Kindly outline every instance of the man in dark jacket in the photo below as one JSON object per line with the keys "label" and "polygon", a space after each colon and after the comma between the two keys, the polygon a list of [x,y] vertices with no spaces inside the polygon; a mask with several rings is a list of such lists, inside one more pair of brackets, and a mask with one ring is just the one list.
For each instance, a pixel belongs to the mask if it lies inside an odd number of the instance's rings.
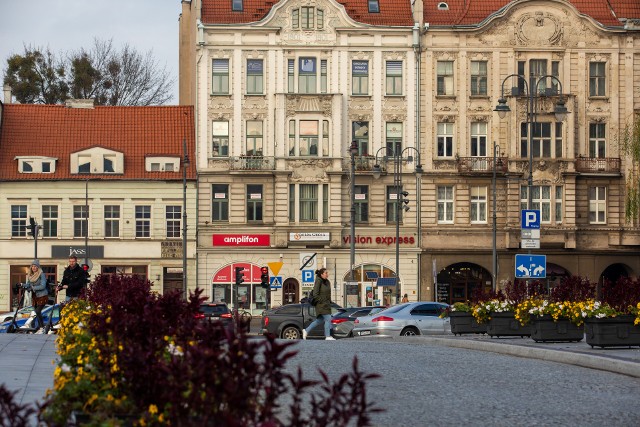
{"label": "man in dark jacket", "polygon": [[66,300],[68,300],[79,297],[81,292],[86,286],[88,279],[88,274],[77,262],[77,257],[73,255],[69,257],[69,265],[65,270],[63,274],[63,278],[61,282],[62,288],[66,290]]}

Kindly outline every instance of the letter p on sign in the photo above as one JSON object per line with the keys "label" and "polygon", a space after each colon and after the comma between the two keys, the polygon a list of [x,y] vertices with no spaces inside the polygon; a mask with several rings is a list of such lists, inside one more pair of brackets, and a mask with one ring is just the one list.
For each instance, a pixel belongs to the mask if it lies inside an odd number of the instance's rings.
{"label": "letter p on sign", "polygon": [[522,229],[540,229],[540,210],[521,210],[521,217]]}

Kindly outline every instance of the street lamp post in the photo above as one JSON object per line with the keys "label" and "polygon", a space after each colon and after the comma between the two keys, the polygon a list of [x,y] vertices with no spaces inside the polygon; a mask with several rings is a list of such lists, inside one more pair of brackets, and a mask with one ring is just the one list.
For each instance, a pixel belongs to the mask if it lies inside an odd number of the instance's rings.
{"label": "street lamp post", "polygon": [[355,157],[358,153],[358,141],[353,140],[349,149],[351,160],[350,190],[351,198],[350,223],[350,281],[354,281],[355,248],[355,224],[356,220],[355,209]]}
{"label": "street lamp post", "polygon": [[187,287],[187,212],[186,214],[187,205],[186,201],[187,197],[187,182],[186,178],[187,174],[187,168],[190,163],[186,147],[186,137],[183,140],[183,192],[182,221],[183,225],[182,234],[182,258],[183,280],[183,293],[185,300],[188,298]]}
{"label": "street lamp post", "polygon": [[496,210],[497,206],[496,199],[496,169],[498,165],[497,163],[498,159],[497,152],[499,148],[499,144],[494,141],[493,151],[492,196],[492,238],[493,236],[492,245],[492,279],[493,291],[496,291],[497,287],[497,250],[496,246],[497,240],[497,214]]}
{"label": "street lamp post", "polygon": [[529,171],[527,183],[527,209],[531,210],[533,206],[532,198],[533,178],[533,137],[536,121],[537,95],[539,83],[548,79],[557,82],[559,89],[559,98],[554,109],[555,119],[560,122],[564,120],[568,112],[565,105],[561,82],[556,76],[550,75],[539,76],[536,81],[529,84],[525,76],[518,74],[512,74],[504,78],[501,87],[501,96],[495,109],[501,119],[505,117],[507,113],[511,111],[504,95],[504,86],[507,80],[514,78],[523,82],[528,98],[526,115],[528,124],[527,129],[527,137],[528,157],[529,163],[528,167]]}
{"label": "street lamp post", "polygon": [[405,198],[409,193],[405,191],[401,191],[402,187],[402,161],[413,162],[412,156],[403,157],[406,152],[415,151],[417,163],[415,169],[416,178],[419,179],[423,172],[420,162],[420,155],[417,149],[413,147],[407,147],[400,151],[387,146],[379,149],[375,154],[376,163],[373,168],[373,175],[376,180],[381,176],[381,169],[378,160],[378,154],[383,150],[392,155],[394,164],[394,186],[396,193],[395,222],[396,227],[395,246],[396,268],[396,304],[400,303],[400,281],[399,241],[400,227],[399,229],[400,213],[402,209],[409,211],[409,200]]}

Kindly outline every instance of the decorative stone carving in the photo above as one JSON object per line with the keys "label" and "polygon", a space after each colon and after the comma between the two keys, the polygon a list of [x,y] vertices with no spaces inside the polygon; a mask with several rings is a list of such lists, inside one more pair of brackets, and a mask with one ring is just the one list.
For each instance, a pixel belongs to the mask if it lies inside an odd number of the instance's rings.
{"label": "decorative stone carving", "polygon": [[489,121],[489,117],[485,115],[469,115],[470,120],[473,122],[487,122]]}
{"label": "decorative stone carving", "polygon": [[444,123],[454,123],[455,121],[456,116],[452,115],[439,115],[435,116],[435,121],[439,123],[441,122]]}
{"label": "decorative stone carving", "polygon": [[288,161],[292,171],[291,182],[303,182],[324,183],[328,183],[329,179],[326,170],[331,164],[330,160],[314,158],[315,159],[299,159]]}
{"label": "decorative stone carving", "polygon": [[299,112],[321,112],[323,116],[328,117],[332,116],[332,95],[311,95],[307,96],[301,95],[287,95],[286,100],[286,114],[288,118],[295,115]]}
{"label": "decorative stone carving", "polygon": [[458,169],[457,168],[457,164],[456,160],[432,160],[433,170],[446,170],[450,171]]}
{"label": "decorative stone carving", "polygon": [[518,44],[523,45],[539,45],[543,44],[552,45],[558,45],[562,40],[563,32],[563,28],[559,20],[553,15],[549,13],[540,11],[533,13],[527,13],[522,15],[518,21],[516,28],[516,35]]}

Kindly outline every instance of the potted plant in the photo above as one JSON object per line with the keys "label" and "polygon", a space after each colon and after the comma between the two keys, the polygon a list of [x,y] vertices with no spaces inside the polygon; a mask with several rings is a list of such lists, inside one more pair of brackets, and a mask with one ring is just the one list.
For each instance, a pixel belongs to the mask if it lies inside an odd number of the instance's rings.
{"label": "potted plant", "polygon": [[472,304],[468,302],[457,302],[452,305],[448,314],[450,319],[451,332],[455,335],[474,333],[486,333],[487,328],[485,323],[479,323],[474,317],[472,313],[473,309]]}
{"label": "potted plant", "polygon": [[616,282],[605,281],[602,286],[600,300],[590,302],[584,309],[586,342],[593,347],[640,346],[640,307],[640,280],[623,277]]}
{"label": "potted plant", "polygon": [[562,342],[581,341],[584,336],[584,319],[582,315],[586,302],[595,296],[595,285],[585,278],[573,276],[564,280],[558,285],[552,289],[548,297],[544,299],[536,298],[531,298],[520,304],[516,310],[516,317],[524,324],[530,324],[531,338],[537,342]]}

